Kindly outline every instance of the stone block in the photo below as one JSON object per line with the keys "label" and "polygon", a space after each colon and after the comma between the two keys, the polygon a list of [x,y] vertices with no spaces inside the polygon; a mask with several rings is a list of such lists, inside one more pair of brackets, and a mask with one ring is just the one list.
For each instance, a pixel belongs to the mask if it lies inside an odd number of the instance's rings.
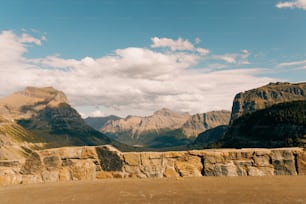
{"label": "stone block", "polygon": [[102,172],[97,172],[96,175],[96,179],[108,179],[113,178],[113,174],[111,172],[107,172],[101,171]]}
{"label": "stone block", "polygon": [[274,175],[274,168],[273,170],[272,166],[270,167],[248,167],[247,172],[248,170],[248,175],[251,176],[270,176]]}
{"label": "stone block", "polygon": [[185,177],[198,176],[202,176],[203,164],[202,166],[201,158],[196,156],[192,156],[182,161],[178,160],[175,163],[175,168],[179,174],[180,176]]}
{"label": "stone block", "polygon": [[125,153],[123,156],[125,163],[129,164],[127,165],[135,166],[140,165],[140,157],[139,153]]}
{"label": "stone block", "polygon": [[58,151],[57,152],[60,156],[62,160],[65,159],[81,159],[82,157],[82,155],[83,147],[64,147],[62,148],[54,149],[54,151]]}
{"label": "stone block", "polygon": [[98,159],[98,154],[97,156],[96,148],[94,147],[89,147],[85,146],[87,147],[83,147],[81,153],[81,159]]}
{"label": "stone block", "polygon": [[297,164],[298,174],[301,175],[306,175],[306,151],[305,151],[298,153],[297,158]]}
{"label": "stone block", "polygon": [[123,166],[123,159],[122,159],[119,151],[111,149],[107,146],[98,146],[97,148],[96,146],[96,151],[99,158],[102,170],[107,171],[121,171]]}
{"label": "stone block", "polygon": [[237,170],[237,166],[232,162],[234,161],[231,161],[225,164],[220,164],[222,173],[221,172],[222,176],[238,176],[239,174]]}
{"label": "stone block", "polygon": [[168,178],[175,177],[179,177],[178,171],[177,173],[175,169],[176,168],[170,167],[166,167],[163,173],[163,176]]}
{"label": "stone block", "polygon": [[272,161],[269,155],[265,154],[267,155],[255,155],[253,158],[255,166],[260,167],[268,167],[272,165],[271,163]]}
{"label": "stone block", "polygon": [[53,156],[47,156],[43,158],[43,162],[44,166],[48,168],[48,167],[59,168],[62,164],[62,162],[59,156],[55,155],[51,155]]}
{"label": "stone block", "polygon": [[22,169],[23,174],[40,174],[43,169],[43,165],[41,160],[41,156],[36,152],[33,152],[26,161]]}
{"label": "stone block", "polygon": [[292,152],[292,151],[286,149],[284,150],[272,150],[271,156],[272,162],[273,168],[274,166],[274,174],[277,175],[297,175],[297,173],[295,163],[295,158]]}
{"label": "stone block", "polygon": [[204,154],[204,160],[205,164],[206,162],[214,164],[217,163],[224,163],[225,160],[223,152],[211,152]]}
{"label": "stone block", "polygon": [[68,181],[72,180],[72,176],[69,168],[60,168],[59,171],[59,181]]}
{"label": "stone block", "polygon": [[77,160],[73,159],[72,162],[72,164],[70,168],[73,181],[74,180],[91,180],[95,179],[96,175],[96,167],[94,163],[90,160]]}
{"label": "stone block", "polygon": [[58,168],[52,168],[54,169],[44,170],[43,170],[41,174],[42,178],[43,181],[46,182],[55,182],[59,181],[59,172]]}

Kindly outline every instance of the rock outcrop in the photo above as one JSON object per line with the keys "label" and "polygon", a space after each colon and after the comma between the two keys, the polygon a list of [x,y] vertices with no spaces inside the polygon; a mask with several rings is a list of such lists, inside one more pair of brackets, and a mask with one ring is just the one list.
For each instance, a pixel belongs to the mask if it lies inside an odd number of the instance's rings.
{"label": "rock outcrop", "polygon": [[231,123],[236,119],[245,114],[248,113],[267,108],[275,104],[302,100],[306,100],[306,83],[298,83],[294,84],[288,83],[282,83],[278,82],[276,83],[271,83],[265,86],[247,91],[242,93],[239,93],[235,96],[232,108]]}
{"label": "rock outcrop", "polygon": [[302,175],[306,174],[306,151],[300,148],[260,149],[220,149],[167,152],[121,152],[111,146],[99,146],[95,147],[68,147],[36,151],[23,163],[16,161],[0,161],[0,184],[5,185],[11,184],[30,183],[52,182],[76,180],[89,180],[109,178],[151,178],[174,177],[221,176],[261,176],[284,175]]}

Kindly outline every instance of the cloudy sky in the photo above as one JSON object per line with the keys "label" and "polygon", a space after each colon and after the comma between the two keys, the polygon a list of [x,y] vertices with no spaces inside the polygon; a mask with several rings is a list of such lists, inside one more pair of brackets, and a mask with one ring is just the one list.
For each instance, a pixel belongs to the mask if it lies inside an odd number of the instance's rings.
{"label": "cloudy sky", "polygon": [[84,116],[97,116],[115,114],[121,116],[132,115],[148,115],[158,109],[165,107],[178,111],[197,113],[220,109],[231,110],[232,100],[236,93],[277,81],[301,82],[306,80],[306,0],[268,0],[175,0],[26,0],[2,0],[0,4],[0,97],[22,89],[27,86],[52,86],[65,92],[73,106]]}

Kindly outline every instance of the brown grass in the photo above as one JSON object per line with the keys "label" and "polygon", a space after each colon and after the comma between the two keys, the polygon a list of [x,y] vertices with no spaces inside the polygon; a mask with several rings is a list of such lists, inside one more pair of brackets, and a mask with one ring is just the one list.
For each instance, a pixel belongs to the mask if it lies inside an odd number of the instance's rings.
{"label": "brown grass", "polygon": [[23,185],[0,187],[0,204],[25,204],[29,203],[34,204],[46,204],[69,203],[78,204],[125,203],[198,203],[295,203],[306,203],[306,176],[273,176],[269,177],[204,177],[192,178],[170,179],[110,179],[94,181],[89,181],[41,184]]}

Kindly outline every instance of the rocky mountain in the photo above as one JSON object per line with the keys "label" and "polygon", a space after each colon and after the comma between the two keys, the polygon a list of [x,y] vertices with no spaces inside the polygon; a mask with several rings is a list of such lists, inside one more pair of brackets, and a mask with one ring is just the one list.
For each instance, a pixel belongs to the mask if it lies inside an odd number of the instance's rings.
{"label": "rocky mountain", "polygon": [[215,146],[240,148],[251,147],[265,147],[269,148],[276,147],[286,147],[295,146],[306,147],[306,100],[302,101],[297,101],[275,104],[270,107],[253,112],[245,114],[233,121],[233,123],[229,128],[224,137],[218,142],[220,144]]}
{"label": "rocky mountain", "polygon": [[74,146],[112,144],[120,149],[129,148],[125,145],[123,145],[113,140],[86,124],[77,111],[70,106],[64,93],[51,87],[42,88],[28,87],[25,90],[17,92],[7,97],[0,100],[0,115],[5,118],[14,121],[33,134],[31,142],[45,143],[47,147]]}
{"label": "rocky mountain", "polygon": [[287,82],[283,83],[278,82],[276,83],[271,83],[265,86],[257,88],[241,93],[239,93],[235,96],[232,108],[231,123],[236,119],[245,114],[248,113],[267,108],[275,104],[294,101],[302,100],[306,100],[306,83],[298,83],[292,84]]}
{"label": "rocky mountain", "polygon": [[222,110],[220,111],[213,111],[205,113],[192,115],[190,119],[189,119],[183,124],[182,129],[184,134],[188,137],[197,137],[200,133],[212,128],[222,125],[228,125],[231,113],[230,111]]}
{"label": "rocky mountain", "polygon": [[87,124],[94,128],[94,129],[99,130],[110,120],[117,120],[121,119],[120,117],[113,115],[109,115],[111,116],[99,117],[88,117],[85,119],[84,120]]}
{"label": "rocky mountain", "polygon": [[230,111],[213,111],[208,113],[192,115],[188,113],[178,113],[165,108],[157,111],[152,115],[147,117],[129,116],[127,118],[116,120],[109,120],[100,131],[113,138],[125,144],[136,146],[142,146],[156,148],[176,146],[184,145],[189,143],[201,132],[207,129],[220,125],[228,124],[230,116]]}

